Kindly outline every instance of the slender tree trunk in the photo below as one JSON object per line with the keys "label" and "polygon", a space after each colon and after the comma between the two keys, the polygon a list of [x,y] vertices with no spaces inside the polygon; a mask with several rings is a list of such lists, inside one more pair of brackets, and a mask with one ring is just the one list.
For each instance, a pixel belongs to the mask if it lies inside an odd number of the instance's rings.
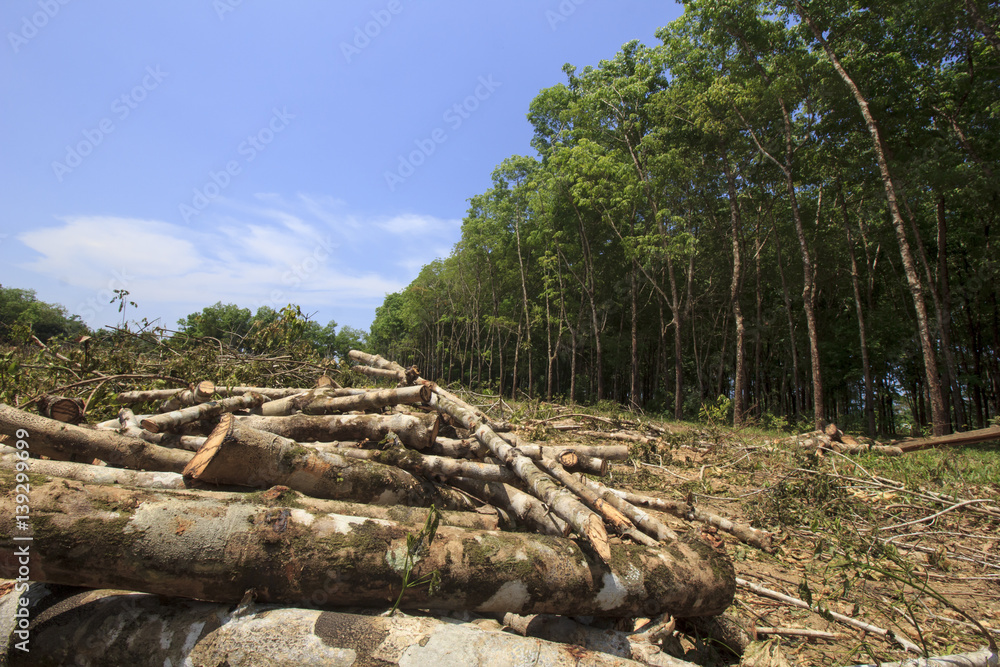
{"label": "slender tree trunk", "polygon": [[929,320],[921,282],[906,233],[905,224],[898,205],[896,192],[885,153],[882,136],[866,99],[855,82],[842,65],[820,29],[802,7],[800,0],[793,0],[797,13],[809,27],[839,75],[852,93],[864,118],[871,136],[893,223],[911,296],[913,300],[917,318],[918,330],[924,361],[926,380],[930,397],[934,435],[942,435],[947,431],[948,418],[939,375],[936,354],[930,332]]}
{"label": "slender tree trunk", "polygon": [[847,236],[848,250],[851,263],[852,284],[855,300],[859,331],[864,381],[865,401],[866,432],[869,437],[875,437],[875,429],[876,425],[874,405],[874,392],[867,340],[867,336],[858,269],[854,247],[854,242],[849,221],[846,200],[841,192],[841,201],[844,226]]}
{"label": "slender tree trunk", "polygon": [[724,144],[721,151],[723,171],[726,177],[731,218],[731,233],[733,257],[733,269],[730,293],[736,331],[735,351],[736,355],[734,389],[734,426],[741,426],[744,420],[746,407],[745,400],[746,371],[745,366],[745,326],[740,303],[740,296],[742,284],[740,239],[741,235],[741,218],[737,198],[734,176]]}

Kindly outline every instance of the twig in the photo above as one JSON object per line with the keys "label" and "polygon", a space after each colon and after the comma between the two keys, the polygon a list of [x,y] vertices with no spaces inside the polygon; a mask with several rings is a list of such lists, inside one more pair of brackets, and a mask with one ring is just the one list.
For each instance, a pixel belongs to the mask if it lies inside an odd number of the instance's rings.
{"label": "twig", "polygon": [[907,526],[930,521],[946,513],[964,506],[974,504],[992,502],[987,499],[975,499],[973,500],[967,500],[953,505],[932,515],[908,522],[881,527],[879,530],[883,531]]}
{"label": "twig", "polygon": [[736,582],[738,587],[746,589],[758,595],[778,600],[796,607],[809,610],[860,630],[877,635],[885,639],[894,641],[906,650],[919,655],[923,652],[919,647],[901,634],[891,630],[887,630],[860,620],[854,619],[817,605],[810,605],[804,601],[766,588],[737,577]]}
{"label": "twig", "polygon": [[38,394],[25,402],[14,405],[19,409],[36,402],[40,398],[50,393],[54,393],[79,386],[96,382],[105,382],[110,380],[125,379],[160,379],[178,383],[183,385],[187,385],[188,381],[171,376],[139,374],[118,374],[120,375],[103,376],[83,380],[66,385],[59,386]]}
{"label": "twig", "polygon": [[843,633],[831,632],[798,628],[768,627],[754,627],[755,633],[760,634],[789,636],[793,636],[822,639],[839,639],[845,636]]}

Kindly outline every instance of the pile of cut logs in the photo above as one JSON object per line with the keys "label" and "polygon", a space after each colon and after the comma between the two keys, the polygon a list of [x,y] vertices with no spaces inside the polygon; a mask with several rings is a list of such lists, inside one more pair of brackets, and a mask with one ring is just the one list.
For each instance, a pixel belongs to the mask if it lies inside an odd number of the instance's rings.
{"label": "pile of cut logs", "polygon": [[[681,537],[639,505],[656,508],[658,500],[625,493],[592,478],[606,473],[608,461],[626,459],[627,445],[547,447],[525,441],[472,405],[409,370],[375,355],[351,352],[357,371],[399,383],[394,389],[342,389],[325,377],[311,389],[225,388],[206,381],[183,390],[130,391],[117,396],[123,407],[117,420],[90,426],[72,424],[83,416],[77,401],[43,400],[40,416],[0,404],[0,578],[0,640],[10,664],[207,664],[250,665],[353,664],[503,664],[688,665],[659,651],[658,642],[680,622],[719,615],[731,604],[737,584],[727,557],[699,538]],[[675,514],[692,519],[697,511],[676,502]],[[620,619],[588,626],[570,618]],[[141,415],[139,407],[155,403],[160,411]]]}

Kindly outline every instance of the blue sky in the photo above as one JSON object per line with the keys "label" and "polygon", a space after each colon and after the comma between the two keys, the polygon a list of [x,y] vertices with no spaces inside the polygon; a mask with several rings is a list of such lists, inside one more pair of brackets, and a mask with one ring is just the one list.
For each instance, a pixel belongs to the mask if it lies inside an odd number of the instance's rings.
{"label": "blue sky", "polygon": [[562,64],[595,65],[633,38],[653,45],[655,30],[681,14],[681,4],[645,0],[440,1],[381,0],[360,2],[213,0],[162,2],[110,2],[103,0],[6,0],[0,7],[0,114],[0,285],[34,289],[42,300],[61,304],[96,328],[121,319],[110,299],[115,289],[126,289],[139,306],[128,319],[146,317],[173,328],[178,318],[220,301],[252,309],[297,303],[318,322],[368,328],[385,294],[405,288],[425,263],[447,255],[458,240],[469,197],[487,190],[493,168],[511,154],[532,154],[527,109],[539,90],[565,81]]}

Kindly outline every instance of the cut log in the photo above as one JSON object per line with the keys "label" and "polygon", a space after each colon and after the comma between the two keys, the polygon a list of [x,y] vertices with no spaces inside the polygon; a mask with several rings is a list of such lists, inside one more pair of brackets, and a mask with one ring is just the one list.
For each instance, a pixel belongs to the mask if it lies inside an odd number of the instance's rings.
{"label": "cut log", "polygon": [[318,398],[302,407],[302,411],[308,414],[326,414],[340,412],[376,410],[400,404],[411,404],[427,402],[431,396],[430,389],[420,386],[368,391],[359,395],[324,398]]}
{"label": "cut log", "polygon": [[[134,487],[164,489],[180,489],[185,487],[182,475],[176,472],[140,471],[65,461],[31,459],[27,464],[28,469],[32,475],[67,478],[94,484],[115,484]],[[0,468],[9,471],[16,471],[18,462],[24,460],[17,456],[16,451],[8,447],[0,447]]]}
{"label": "cut log", "polygon": [[903,453],[941,446],[958,446],[972,444],[994,440],[1000,440],[1000,426],[994,426],[988,428],[943,436],[909,440],[894,441],[890,444],[898,447]]}
{"label": "cut log", "polygon": [[650,536],[660,541],[676,540],[680,537],[661,521],[617,495],[611,489],[597,481],[586,478],[581,475],[580,480],[599,495],[603,499],[627,516],[633,524]]}
{"label": "cut log", "polygon": [[842,442],[843,433],[835,424],[831,423],[825,426],[822,432],[829,438],[834,442]]}
{"label": "cut log", "polygon": [[333,388],[338,388],[341,386],[331,378],[325,374],[318,377],[315,384],[315,388],[324,388],[328,387]]}
{"label": "cut log", "polygon": [[[599,458],[599,453],[607,452],[612,455],[607,457],[613,459],[617,457],[619,449],[627,453],[627,447],[582,446],[573,444],[564,446],[543,446],[527,443],[508,434],[502,436],[509,444],[514,444],[512,438],[524,444],[516,445],[521,452],[533,459],[539,459],[543,456],[557,459],[567,470],[603,476],[607,474],[608,462],[605,458]],[[487,447],[473,438],[461,440],[437,437],[429,453],[456,458],[482,458],[492,455]],[[571,453],[574,457],[568,457],[566,453]]]}
{"label": "cut log", "polygon": [[527,527],[543,534],[564,537],[568,536],[572,530],[571,526],[550,511],[541,501],[511,485],[499,483],[487,482],[480,480],[457,477],[449,480],[449,484],[467,492],[478,498],[503,509]]}
{"label": "cut log", "polygon": [[184,470],[185,477],[203,482],[244,486],[260,488],[283,485],[315,497],[350,500],[379,504],[432,505],[465,508],[469,503],[457,501],[455,495],[443,496],[443,491],[405,471],[394,467],[368,461],[352,460],[335,454],[318,452],[289,439],[242,426],[231,414],[225,414],[206,442]]}
{"label": "cut log", "polygon": [[558,461],[544,456],[539,462],[540,467],[546,472],[580,497],[587,506],[602,516],[620,533],[624,534],[632,530],[633,526],[629,519],[609,503],[601,498],[597,493],[566,471]]}
{"label": "cut log", "polygon": [[324,448],[319,451],[338,454],[347,458],[371,461],[400,468],[439,482],[445,482],[452,477],[464,477],[491,482],[498,482],[508,484],[518,484],[519,478],[505,466],[431,455],[424,455],[400,446],[387,449]]}
{"label": "cut log", "polygon": [[194,385],[189,389],[182,390],[174,394],[161,405],[159,412],[169,412],[186,407],[205,403],[211,400],[215,392],[215,384],[207,379]]}
{"label": "cut log", "polygon": [[378,379],[386,379],[398,382],[402,387],[407,384],[406,372],[402,370],[396,371],[396,370],[377,368],[368,366],[359,365],[351,367],[351,370]]}
{"label": "cut log", "polygon": [[391,432],[396,433],[405,446],[419,450],[429,450],[435,440],[441,420],[436,413],[409,415],[396,413],[387,415],[295,415],[273,418],[257,416],[236,417],[243,425],[300,442],[340,440],[367,440],[379,442]]}
{"label": "cut log", "polygon": [[745,543],[755,546],[768,553],[773,553],[774,549],[771,534],[705,511],[683,501],[674,501],[636,494],[616,489],[609,489],[610,492],[637,506],[647,507],[671,514],[688,521],[697,521],[714,526],[720,530],[730,533]]}
{"label": "cut log", "polygon": [[359,395],[359,390],[353,389],[344,389],[332,387],[318,387],[298,394],[268,401],[261,406],[260,413],[265,416],[276,416],[291,415],[301,410],[312,401],[319,398],[345,396]]}
{"label": "cut log", "polygon": [[[198,451],[207,439],[203,436],[193,436],[170,433],[152,433],[140,427],[140,419],[135,416],[129,408],[122,408],[119,412],[119,417],[117,421],[117,430],[123,434],[141,439],[149,443],[171,448],[188,450],[194,452]],[[105,424],[98,424],[99,429]]]}
{"label": "cut log", "polygon": [[32,456],[46,456],[53,459],[62,460],[74,458],[85,460],[99,459],[110,464],[136,470],[158,470],[172,472],[181,472],[193,456],[190,452],[166,448],[111,431],[90,429],[62,423],[18,410],[0,403],[0,434],[21,438],[20,432],[26,432],[28,437],[24,439]]}
{"label": "cut log", "polygon": [[40,413],[44,416],[60,422],[76,425],[83,421],[84,415],[84,402],[78,398],[69,398],[58,396],[44,395],[36,401]]}
{"label": "cut log", "polygon": [[[299,667],[303,665],[401,665],[411,667],[443,667],[447,665],[494,665],[498,667],[533,664],[555,667],[638,667],[642,663],[587,648],[566,645],[481,627],[481,623],[459,623],[454,620],[401,614],[387,617],[250,603],[238,605],[181,600],[113,590],[92,590],[32,583],[24,594],[32,603],[27,612],[31,622],[26,630],[29,652],[9,650],[11,667],[26,665],[100,664],[105,665],[226,665],[230,667]],[[0,620],[15,619],[17,596],[7,596],[0,604]],[[317,600],[326,596],[319,590]]]}
{"label": "cut log", "polygon": [[[117,588],[221,602],[238,602],[252,588],[261,602],[297,604],[324,591],[328,605],[389,607],[401,592],[410,528],[391,522],[315,512],[293,505],[266,507],[250,502],[219,502],[178,491],[157,491],[93,485],[62,479],[32,485],[30,492],[32,542],[28,568],[37,581],[101,588]],[[432,591],[424,587],[410,588],[402,598],[402,608],[469,610],[479,612],[545,613],[631,617],[668,613],[677,617],[721,614],[732,602],[736,580],[730,561],[700,540],[675,542],[664,549],[614,544],[607,563],[593,559],[571,539],[518,533],[474,531],[442,526],[411,569],[414,582],[436,570],[441,583]],[[0,501],[0,535],[14,535],[16,495],[13,484],[5,484]],[[0,538],[0,577],[17,577],[16,541]]]}
{"label": "cut log", "polygon": [[539,470],[532,459],[520,453],[484,424],[471,408],[453,401],[435,392],[429,404],[436,409],[448,414],[465,428],[473,432],[476,438],[490,449],[492,454],[515,472],[531,491],[534,496],[546,504],[581,536],[588,540],[602,559],[610,557],[608,538],[602,519],[588,508],[571,492],[556,485],[550,477]]}
{"label": "cut log", "polygon": [[258,407],[265,401],[264,397],[258,394],[250,394],[242,396],[233,397],[189,407],[163,414],[153,415],[141,421],[142,428],[154,433],[176,429],[182,425],[241,409]]}

